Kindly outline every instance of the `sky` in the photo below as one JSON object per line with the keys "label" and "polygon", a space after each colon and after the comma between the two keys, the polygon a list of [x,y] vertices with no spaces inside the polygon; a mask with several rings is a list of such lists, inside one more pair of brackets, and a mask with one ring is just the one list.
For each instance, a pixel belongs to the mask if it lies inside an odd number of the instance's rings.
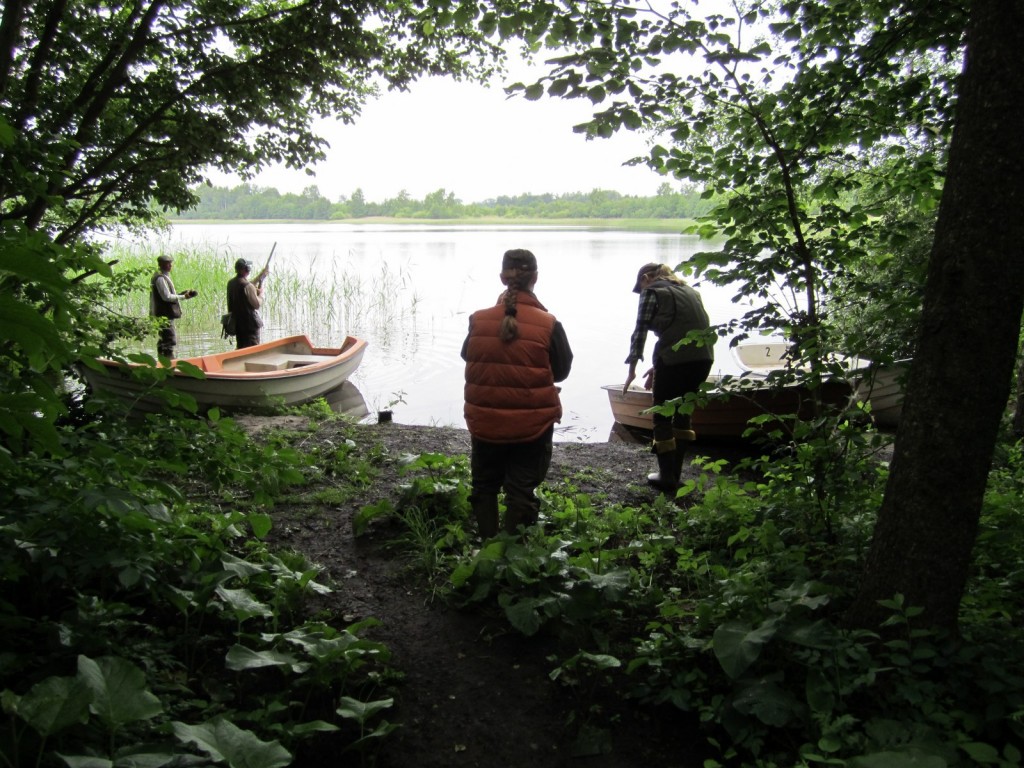
{"label": "sky", "polygon": [[[466,204],[504,195],[587,192],[600,188],[630,195],[652,196],[665,179],[644,166],[626,167],[623,162],[645,152],[645,138],[625,130],[608,139],[588,140],[572,131],[572,126],[588,119],[594,109],[588,100],[557,100],[546,97],[532,102],[519,95],[509,99],[498,82],[490,87],[443,78],[430,78],[411,84],[409,92],[387,92],[367,104],[353,126],[332,121],[317,123],[320,132],[330,144],[326,160],[313,167],[315,177],[284,168],[268,169],[251,183],[297,194],[313,183],[332,203],[360,188],[368,202],[382,202],[406,190],[414,200],[442,188]],[[219,186],[234,186],[242,181],[235,177],[213,174],[210,181]],[[512,81],[529,76],[527,70],[520,70]]]}

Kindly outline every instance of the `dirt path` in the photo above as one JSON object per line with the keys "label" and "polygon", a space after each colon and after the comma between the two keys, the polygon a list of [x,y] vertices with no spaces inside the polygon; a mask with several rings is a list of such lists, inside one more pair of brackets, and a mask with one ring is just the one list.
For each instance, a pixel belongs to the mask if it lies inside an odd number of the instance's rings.
{"label": "dirt path", "polygon": [[[389,550],[384,536],[353,537],[351,517],[364,506],[388,496],[397,502],[400,492],[395,462],[402,453],[436,452],[448,455],[469,454],[469,433],[460,429],[406,426],[393,424],[358,426],[356,442],[366,447],[383,446],[387,457],[372,488],[328,513],[311,515],[298,509],[276,511],[275,541],[298,550],[326,569],[326,577],[336,588],[324,607],[346,624],[371,616],[384,622],[370,634],[385,643],[392,652],[392,666],[404,674],[389,721],[401,723],[401,729],[384,740],[373,763],[380,768],[446,768],[453,766],[556,768],[625,768],[629,767],[692,768],[699,763],[688,717],[672,709],[654,720],[619,701],[577,702],[565,687],[550,680],[549,644],[542,638],[525,638],[475,612],[458,612],[431,598],[423,579]],[[583,493],[606,494],[610,500],[633,503],[654,498],[643,479],[654,467],[650,452],[641,444],[613,443],[556,443],[549,481],[570,476]],[[611,753],[574,758],[573,745],[580,725],[569,716],[580,708],[596,707],[592,718],[611,731]],[[322,755],[305,757],[299,768],[327,766]],[[341,439],[326,425],[317,434],[315,440]],[[345,756],[340,765],[359,765],[357,756]]]}

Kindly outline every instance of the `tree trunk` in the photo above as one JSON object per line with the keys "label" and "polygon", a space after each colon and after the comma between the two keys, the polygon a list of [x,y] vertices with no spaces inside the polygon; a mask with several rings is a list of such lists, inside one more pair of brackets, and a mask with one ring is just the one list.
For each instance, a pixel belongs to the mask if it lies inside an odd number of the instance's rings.
{"label": "tree trunk", "polygon": [[1018,350],[1017,371],[1016,400],[1012,428],[1013,435],[1015,439],[1019,439],[1024,438],[1024,346]]}
{"label": "tree trunk", "polygon": [[974,0],[969,13],[966,62],[958,86],[958,103],[948,168],[926,280],[921,335],[911,370],[889,480],[867,558],[861,588],[846,616],[852,625],[876,628],[888,614],[877,603],[900,592],[908,604],[925,608],[919,624],[955,630],[999,423],[1009,398],[1024,296],[1024,77],[1020,61],[1024,45],[1024,5],[1013,0]]}

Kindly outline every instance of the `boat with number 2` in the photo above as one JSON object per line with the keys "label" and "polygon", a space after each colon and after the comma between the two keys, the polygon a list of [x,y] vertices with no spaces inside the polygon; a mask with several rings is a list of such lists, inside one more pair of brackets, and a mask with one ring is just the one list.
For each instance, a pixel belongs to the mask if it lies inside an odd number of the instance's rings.
{"label": "boat with number 2", "polygon": [[[735,438],[743,436],[749,426],[748,422],[756,416],[773,415],[781,416],[795,414],[804,419],[811,418],[815,405],[815,399],[807,388],[799,385],[769,386],[764,380],[754,379],[742,380],[736,377],[723,377],[712,375],[707,381],[716,387],[710,392],[706,404],[695,409],[691,417],[691,424],[698,437]],[[621,383],[602,386],[607,391],[614,420],[619,424],[647,431],[653,430],[652,414],[648,411],[653,405],[653,393],[634,384],[623,394]],[[837,406],[848,405],[853,395],[853,389],[848,382],[841,380],[831,380],[821,383],[821,402]]]}

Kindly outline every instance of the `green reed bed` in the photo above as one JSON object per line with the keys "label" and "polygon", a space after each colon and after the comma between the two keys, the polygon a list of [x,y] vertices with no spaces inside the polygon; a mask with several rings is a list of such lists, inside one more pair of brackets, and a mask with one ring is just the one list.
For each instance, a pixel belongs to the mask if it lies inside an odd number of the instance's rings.
{"label": "green reed bed", "polygon": [[[266,282],[266,300],[261,312],[265,325],[264,336],[267,340],[300,333],[307,334],[316,345],[329,346],[340,344],[345,335],[372,333],[379,338],[386,338],[417,305],[408,276],[383,264],[378,273],[368,278],[337,269],[330,263],[318,264],[314,261],[305,275],[290,266],[274,262]],[[183,303],[183,315],[177,322],[178,355],[184,357],[223,351],[232,348],[234,339],[223,339],[220,334],[220,317],[226,310],[226,283],[234,274],[234,259],[218,255],[214,246],[171,250],[174,260],[172,278],[178,293],[195,288],[199,296]],[[149,280],[157,270],[156,257],[167,250],[154,246],[141,245],[131,248],[116,248],[110,255],[116,262],[115,273],[132,279],[135,288],[121,295],[114,293],[103,298],[104,307],[112,313],[127,318],[137,318],[144,327],[140,339],[124,338],[118,350],[122,352],[154,352],[156,343],[155,326],[149,327]],[[263,265],[256,263],[253,271],[259,271]]]}

